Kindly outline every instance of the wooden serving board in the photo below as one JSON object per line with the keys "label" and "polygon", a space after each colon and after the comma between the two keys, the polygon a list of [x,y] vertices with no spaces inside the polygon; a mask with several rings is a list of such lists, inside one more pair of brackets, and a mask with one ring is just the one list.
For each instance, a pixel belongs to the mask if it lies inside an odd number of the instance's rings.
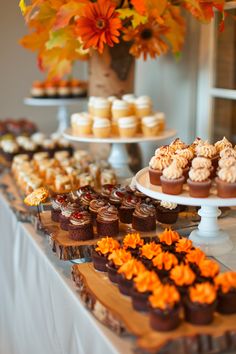
{"label": "wooden serving board", "polygon": [[133,310],[130,298],[121,294],[120,293],[117,286],[110,282],[106,273],[96,271],[93,267],[92,263],[87,263],[72,266],[72,277],[78,289],[80,296],[87,307],[99,321],[120,335],[128,334],[133,335],[137,338],[136,343],[141,353],[184,354],[215,354],[224,351],[236,350],[236,314],[225,316],[216,313],[213,323],[207,326],[194,326],[184,321],[176,330],[168,332],[160,332],[152,330],[149,324],[149,315]]}

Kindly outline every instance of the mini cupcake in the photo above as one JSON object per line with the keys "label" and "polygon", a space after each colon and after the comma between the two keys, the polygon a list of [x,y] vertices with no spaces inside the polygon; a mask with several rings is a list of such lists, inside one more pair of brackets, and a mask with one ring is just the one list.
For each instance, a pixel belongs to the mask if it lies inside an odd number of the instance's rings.
{"label": "mini cupcake", "polygon": [[118,122],[119,135],[123,138],[127,138],[134,137],[137,131],[137,120],[135,116],[131,116],[129,117],[124,117],[119,119]]}
{"label": "mini cupcake", "polygon": [[56,98],[57,96],[57,86],[54,82],[48,81],[47,81],[44,86],[45,88],[45,93],[48,98]]}
{"label": "mini cupcake", "polygon": [[126,262],[118,269],[118,274],[121,276],[118,276],[118,285],[119,289],[122,294],[130,296],[132,287],[133,287],[133,280],[137,275],[146,270],[144,266],[141,262],[137,260],[132,258],[132,259]]}
{"label": "mini cupcake", "polygon": [[236,313],[236,272],[229,271],[218,275],[214,280],[214,284],[215,284],[217,291],[217,310],[219,313],[226,314],[231,314]]}
{"label": "mini cupcake", "polygon": [[147,116],[149,116],[152,112],[152,101],[150,97],[146,96],[139,96],[135,101],[135,112],[137,117],[141,118]]}
{"label": "mini cupcake", "polygon": [[138,311],[148,311],[149,307],[148,299],[152,292],[161,284],[159,279],[157,275],[154,271],[150,271],[146,270],[146,271],[140,273],[134,278],[134,282],[133,287],[130,293],[131,295],[133,308]]}
{"label": "mini cupcake", "polygon": [[217,141],[214,145],[218,153],[219,155],[220,153],[220,152],[226,148],[232,148],[232,143],[229,142],[227,138],[223,137],[223,139],[219,141]]}
{"label": "mini cupcake", "polygon": [[90,116],[85,113],[81,112],[83,113],[76,113],[72,114],[71,119],[72,131],[73,135],[78,136],[86,136],[91,134],[92,132],[92,121],[90,117]]}
{"label": "mini cupcake", "polygon": [[80,212],[76,212],[72,213],[69,219],[68,229],[69,233],[69,237],[74,240],[79,241],[89,240],[94,238],[92,221],[91,216],[88,212],[84,211],[78,211]]}
{"label": "mini cupcake", "polygon": [[110,108],[110,102],[105,98],[100,97],[96,97],[93,101],[93,116],[96,117],[103,118],[107,118],[109,119],[111,115]]}
{"label": "mini cupcake", "polygon": [[160,131],[160,127],[159,124],[158,119],[155,114],[151,116],[147,116],[142,118],[141,122],[142,132],[145,137],[150,137],[148,136],[154,137],[152,136],[157,136]]}
{"label": "mini cupcake", "polygon": [[149,175],[150,183],[154,185],[161,185],[161,182],[160,178],[162,175],[164,169],[168,167],[171,163],[172,159],[170,154],[163,155],[159,155],[159,153],[157,156],[153,156],[150,161],[149,164]]}
{"label": "mini cupcake", "polygon": [[236,166],[236,158],[232,157],[223,157],[225,158],[220,158],[219,162],[218,163],[219,170],[223,168],[228,168],[234,166]]}
{"label": "mini cupcake", "polygon": [[96,199],[92,199],[89,204],[89,212],[91,213],[92,219],[94,224],[96,224],[96,221],[98,210],[102,207],[106,206],[108,204],[107,200],[100,198],[94,198]]}
{"label": "mini cupcake", "polygon": [[63,204],[61,207],[61,213],[59,217],[60,225],[61,229],[67,231],[68,231],[69,221],[69,219],[72,213],[79,211],[79,207],[77,203],[70,202]]}
{"label": "mini cupcake", "polygon": [[96,98],[95,96],[90,96],[88,100],[88,112],[92,117],[94,114],[94,112],[93,105]]}
{"label": "mini cupcake", "polygon": [[68,199],[67,195],[56,195],[53,199],[52,197],[51,206],[51,217],[52,221],[57,222],[59,222],[60,221],[61,209],[63,205],[65,205],[68,200]]}
{"label": "mini cupcake", "polygon": [[198,145],[196,148],[196,153],[198,157],[203,157],[208,158],[211,160],[214,171],[216,171],[218,164],[219,155],[215,146],[208,143],[204,143],[203,145]]}
{"label": "mini cupcake", "polygon": [[139,251],[139,258],[145,266],[148,269],[152,269],[152,259],[160,253],[162,252],[162,250],[161,245],[153,241],[151,242],[143,244]]}
{"label": "mini cupcake", "polygon": [[190,164],[190,163],[194,157],[194,153],[192,149],[190,147],[186,147],[188,148],[180,149],[176,150],[175,153],[177,155],[183,157],[188,160],[189,164]]}
{"label": "mini cupcake", "polygon": [[180,138],[176,138],[174,141],[173,140],[169,146],[174,150],[175,153],[178,150],[186,149],[188,147],[187,144],[184,143]]}
{"label": "mini cupcake", "polygon": [[88,191],[90,192],[85,192],[81,194],[79,199],[82,206],[87,210],[89,210],[89,208],[91,201],[98,198],[98,195],[94,192]]}
{"label": "mini cupcake", "polygon": [[205,325],[210,324],[213,320],[214,312],[216,308],[216,290],[212,284],[205,282],[207,283],[197,284],[189,288],[187,296],[184,302],[184,308],[185,320],[190,323],[196,325]]}
{"label": "mini cupcake", "polygon": [[204,252],[199,248],[194,248],[190,250],[189,250],[185,256],[185,263],[189,265],[193,271],[197,274],[199,274],[199,268],[198,266],[201,261],[202,260],[206,258],[206,256]]}
{"label": "mini cupcake", "polygon": [[95,193],[95,192],[92,186],[90,185],[86,185],[81,187],[76,191],[76,195],[78,199],[79,198],[85,193],[93,193],[91,194]]}
{"label": "mini cupcake", "polygon": [[112,184],[103,184],[101,188],[101,192],[100,193],[103,198],[109,199],[112,192],[114,188],[117,188]]}
{"label": "mini cupcake", "polygon": [[111,123],[109,119],[101,118],[97,118],[97,116],[95,120],[94,118],[94,121],[92,129],[93,133],[96,138],[106,138],[110,137],[111,133]]}
{"label": "mini cupcake", "polygon": [[119,233],[119,224],[118,211],[116,207],[111,205],[108,205],[103,207],[98,210],[96,222],[97,226],[97,232],[98,236],[117,236]]}
{"label": "mini cupcake", "polygon": [[156,211],[154,206],[143,203],[139,203],[135,208],[132,219],[132,226],[135,230],[140,231],[148,232],[156,229]]}
{"label": "mini cupcake", "polygon": [[171,269],[170,274],[170,279],[175,285],[178,289],[182,295],[186,295],[188,287],[194,284],[196,277],[195,273],[193,272],[189,266],[182,263],[178,265]]}
{"label": "mini cupcake", "polygon": [[193,245],[191,240],[188,239],[183,237],[176,242],[175,247],[175,252],[177,259],[178,257],[179,262],[184,261],[187,254],[193,249]]}
{"label": "mini cupcake", "polygon": [[140,247],[142,247],[144,243],[144,240],[139,236],[141,235],[137,233],[133,233],[131,234],[127,234],[124,238],[122,244],[123,244],[123,248],[131,253],[133,257],[137,257],[138,256]]}
{"label": "mini cupcake", "polygon": [[119,209],[119,217],[121,222],[125,224],[131,224],[132,222],[133,214],[136,206],[141,203],[141,199],[133,195],[128,195],[123,198],[122,203]]}
{"label": "mini cupcake", "polygon": [[185,179],[183,175],[183,170],[178,164],[175,160],[170,165],[170,166],[165,168],[161,177],[160,178],[161,182],[162,192],[166,194],[177,195],[181,193],[183,188],[184,181]]}
{"label": "mini cupcake", "polygon": [[157,119],[159,128],[159,132],[163,132],[165,129],[166,123],[165,114],[162,112],[157,112],[156,111],[155,116]]}
{"label": "mini cupcake", "polygon": [[114,205],[118,208],[120,207],[125,196],[127,196],[127,188],[118,186],[112,189],[110,196],[109,201],[112,205]]}
{"label": "mini cupcake", "polygon": [[110,237],[105,237],[98,241],[96,246],[92,253],[92,258],[93,264],[95,269],[100,271],[107,272],[107,268],[106,265],[108,261],[108,256],[115,250],[119,249],[120,245],[118,241]]}
{"label": "mini cupcake", "polygon": [[158,234],[159,240],[164,251],[169,251],[174,252],[175,246],[178,241],[179,241],[180,237],[180,235],[176,231],[166,228],[162,233]]}
{"label": "mini cupcake", "polygon": [[131,253],[121,248],[118,249],[113,251],[113,252],[109,254],[108,259],[108,263],[105,265],[107,266],[108,278],[114,283],[118,283],[118,272],[117,274],[119,267],[120,267],[125,263],[130,260],[131,260],[132,256]]}
{"label": "mini cupcake", "polygon": [[61,80],[58,84],[57,93],[59,98],[69,98],[71,95],[71,90],[69,82],[65,80]]}
{"label": "mini cupcake", "polygon": [[218,177],[215,179],[217,188],[217,193],[218,197],[225,198],[235,198],[236,196],[236,165],[232,165],[234,166],[221,168],[218,172]]}
{"label": "mini cupcake", "polygon": [[39,81],[34,81],[32,85],[32,87],[30,91],[31,96],[34,98],[44,98],[45,96],[45,94],[44,83]]}
{"label": "mini cupcake", "polygon": [[129,110],[131,115],[135,114],[135,102],[136,98],[134,94],[126,94],[122,96],[122,100],[128,103],[129,105]]}
{"label": "mini cupcake", "polygon": [[172,157],[172,162],[176,163],[179,167],[183,169],[183,175],[185,179],[185,181],[186,181],[188,177],[189,167],[189,163],[188,159],[187,159],[184,157],[178,154],[173,154]]}
{"label": "mini cupcake", "polygon": [[220,269],[218,263],[212,260],[204,258],[203,260],[202,258],[198,264],[199,274],[197,278],[197,282],[209,282],[213,283],[214,279],[219,273]]}
{"label": "mini cupcake", "polygon": [[152,260],[152,264],[154,267],[154,269],[157,273],[159,277],[163,280],[164,280],[168,277],[171,270],[171,269],[177,265],[178,265],[178,261],[177,257],[173,254],[169,252],[159,252]]}
{"label": "mini cupcake", "polygon": [[[210,178],[209,178],[211,174],[211,170],[208,168],[203,168],[195,167],[197,168],[192,167],[189,172],[189,177],[187,181],[187,183],[189,187],[189,193],[191,197],[202,198],[206,198],[210,195],[211,182]],[[197,166],[197,162],[199,158],[195,158],[194,165],[195,166]]]}
{"label": "mini cupcake", "polygon": [[232,157],[236,159],[236,151],[234,147],[234,149],[229,147],[226,148],[220,151],[220,158],[227,158]]}
{"label": "mini cupcake", "polygon": [[130,110],[129,103],[123,100],[114,100],[112,104],[112,116],[115,121],[118,121],[119,117],[120,118],[126,117],[130,115]]}
{"label": "mini cupcake", "polygon": [[173,203],[165,201],[161,201],[156,207],[156,212],[157,221],[164,224],[173,224],[177,222],[178,217],[180,209],[176,203]]}
{"label": "mini cupcake", "polygon": [[164,331],[169,331],[174,329],[178,327],[180,323],[180,312],[181,308],[180,301],[180,295],[175,286],[167,285],[158,286],[149,297],[150,311],[150,325],[152,329],[163,332]]}

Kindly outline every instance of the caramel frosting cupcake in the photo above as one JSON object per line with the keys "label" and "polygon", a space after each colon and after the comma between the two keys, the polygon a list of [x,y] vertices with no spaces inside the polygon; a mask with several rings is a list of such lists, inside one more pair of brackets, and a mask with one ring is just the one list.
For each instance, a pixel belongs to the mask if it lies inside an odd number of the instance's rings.
{"label": "caramel frosting cupcake", "polygon": [[135,230],[140,231],[151,231],[156,229],[156,211],[155,206],[144,203],[140,203],[140,204],[136,206],[133,215],[132,222],[132,226]]}
{"label": "caramel frosting cupcake", "polygon": [[175,203],[165,201],[161,201],[160,203],[156,205],[156,209],[157,213],[156,215],[157,217],[157,221],[164,224],[169,224],[167,225],[173,224],[177,221],[179,212],[180,210],[179,206]]}
{"label": "caramel frosting cupcake", "polygon": [[223,137],[223,139],[219,141],[217,141],[214,145],[218,153],[219,153],[226,148],[232,148],[232,143],[229,142],[227,138]]}
{"label": "caramel frosting cupcake", "polygon": [[194,154],[191,148],[189,147],[182,149],[177,149],[175,152],[175,154],[184,158],[187,160],[188,160],[188,162],[192,160],[194,158]]}
{"label": "caramel frosting cupcake", "polygon": [[[189,177],[187,181],[187,183],[189,187],[189,193],[191,197],[202,198],[206,198],[209,196],[211,184],[211,180],[209,178],[211,174],[211,173],[210,169],[206,168],[191,168],[189,172]],[[197,165],[196,163],[193,165]]]}
{"label": "caramel frosting cupcake", "polygon": [[214,283],[216,287],[218,296],[217,297],[217,311],[224,314],[229,314],[236,313],[236,272],[229,271],[229,272],[222,273],[217,276],[214,280]]}
{"label": "caramel frosting cupcake", "polygon": [[234,147],[234,149],[229,147],[226,148],[220,151],[220,158],[227,158],[232,157],[236,159],[236,151]]}
{"label": "caramel frosting cupcake", "polygon": [[166,154],[168,155],[161,155],[153,156],[150,161],[149,164],[149,173],[150,183],[154,185],[161,185],[161,183],[160,178],[162,174],[164,169],[168,167],[171,163],[172,160],[170,155]]}
{"label": "caramel frosting cupcake", "polygon": [[95,269],[101,271],[106,272],[107,270],[106,263],[107,265],[109,254],[116,250],[120,248],[120,246],[119,242],[111,237],[105,237],[98,241],[96,246],[92,253],[92,258],[93,264]]}
{"label": "caramel frosting cupcake", "polygon": [[100,236],[106,236],[104,235],[111,236],[117,236],[119,232],[119,224],[118,211],[116,207],[112,205],[108,205],[99,209],[97,215],[96,221],[97,225],[97,234]]}
{"label": "caramel frosting cupcake", "polygon": [[160,132],[161,132],[165,130],[166,121],[165,114],[164,112],[157,112],[154,114],[158,122],[159,133]]}
{"label": "caramel frosting cupcake", "polygon": [[140,247],[142,247],[144,243],[144,240],[141,238],[139,233],[131,233],[133,234],[128,234],[124,237],[123,242],[123,248],[126,250],[130,251],[133,256],[137,256],[139,252]]}
{"label": "caramel frosting cupcake", "polygon": [[218,177],[216,178],[217,192],[218,196],[224,198],[231,198],[236,197],[236,165],[234,165],[230,167],[224,167],[218,170]]}
{"label": "caramel frosting cupcake", "polygon": [[195,157],[192,161],[191,167],[194,169],[208,169],[210,170],[212,166],[211,160],[209,158],[201,157]]}
{"label": "caramel frosting cupcake", "polygon": [[185,178],[183,175],[183,170],[178,164],[176,160],[163,170],[163,173],[161,177],[160,177],[162,189],[162,192],[167,194],[176,195],[180,194],[182,191]]}
{"label": "caramel frosting cupcake", "polygon": [[132,222],[133,212],[134,212],[136,205],[140,204],[141,203],[141,199],[139,197],[130,194],[130,195],[125,196],[122,200],[122,203],[119,209],[119,217],[121,222],[127,224],[133,223]]}
{"label": "caramel frosting cupcake", "polygon": [[231,166],[236,166],[236,158],[232,157],[224,157],[226,158],[221,158],[218,163],[219,169],[233,167]]}
{"label": "caramel frosting cupcake", "polygon": [[171,141],[170,147],[175,151],[185,149],[187,148],[187,144],[184,143],[180,138],[176,138],[172,143]]}
{"label": "caramel frosting cupcake", "polygon": [[80,211],[72,213],[69,219],[68,229],[70,238],[77,241],[82,241],[86,240],[93,239],[94,236],[91,216],[88,212],[84,211]]}
{"label": "caramel frosting cupcake", "polygon": [[163,156],[166,155],[170,156],[174,154],[175,152],[175,151],[172,147],[168,145],[163,145],[165,146],[162,146],[156,149],[155,152],[155,156],[161,156],[159,155]]}
{"label": "caramel frosting cupcake", "polygon": [[189,165],[189,161],[184,157],[180,155],[175,154],[173,155],[172,156],[172,162],[176,163],[177,165],[183,169],[183,175],[185,179],[185,181],[186,181],[188,177]]}

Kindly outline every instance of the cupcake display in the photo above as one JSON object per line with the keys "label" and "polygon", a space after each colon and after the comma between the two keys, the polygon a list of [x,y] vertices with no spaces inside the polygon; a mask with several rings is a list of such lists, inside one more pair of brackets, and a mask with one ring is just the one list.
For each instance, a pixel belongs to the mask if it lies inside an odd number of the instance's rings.
{"label": "cupcake display", "polygon": [[66,80],[56,81],[41,81],[37,80],[33,82],[30,92],[31,97],[36,98],[71,98],[84,97],[87,92],[87,82],[79,80],[73,78],[67,81]]}

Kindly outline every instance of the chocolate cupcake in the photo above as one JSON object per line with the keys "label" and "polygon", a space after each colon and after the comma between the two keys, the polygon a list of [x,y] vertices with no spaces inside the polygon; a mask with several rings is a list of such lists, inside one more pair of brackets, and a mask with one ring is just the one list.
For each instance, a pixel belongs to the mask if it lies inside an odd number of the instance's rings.
{"label": "chocolate cupcake", "polygon": [[180,209],[177,204],[169,202],[163,201],[162,201],[156,205],[156,212],[157,210],[156,217],[158,222],[165,224],[173,224],[177,222]]}
{"label": "chocolate cupcake", "polygon": [[170,164],[172,160],[171,159],[171,155],[169,154],[165,155],[163,155],[153,156],[150,161],[149,164],[149,175],[150,183],[154,185],[161,185],[161,181],[160,179],[162,175],[164,168],[168,167]]}
{"label": "chocolate cupcake", "polygon": [[111,193],[115,187],[114,185],[110,184],[106,184],[102,185],[100,194],[101,194],[102,197],[105,198],[109,199],[111,194]]}
{"label": "chocolate cupcake", "polygon": [[152,262],[153,268],[158,275],[162,281],[166,281],[166,278],[169,277],[170,272],[177,264],[178,266],[178,261],[177,257],[173,254],[168,252],[161,252],[156,255],[156,256],[152,258]]}
{"label": "chocolate cupcake", "polygon": [[97,232],[98,236],[117,236],[119,233],[119,224],[118,211],[116,207],[112,205],[108,205],[103,207],[98,210],[96,222],[97,226]]}
{"label": "chocolate cupcake", "polygon": [[116,250],[109,254],[108,258],[108,262],[106,265],[108,274],[108,278],[114,283],[118,283],[118,269],[126,262],[132,258],[132,257],[131,253],[121,248],[120,248]]}
{"label": "chocolate cupcake", "polygon": [[200,270],[198,266],[201,260],[205,259],[206,257],[205,253],[199,248],[193,248],[186,253],[185,257],[184,262],[189,265],[196,275],[198,275],[200,274]]}
{"label": "chocolate cupcake", "polygon": [[236,272],[229,271],[218,275],[214,280],[214,283],[216,287],[217,291],[217,310],[219,313],[226,314],[231,314],[236,313]]}
{"label": "chocolate cupcake", "polygon": [[77,203],[70,202],[62,206],[61,209],[61,213],[59,217],[60,225],[61,229],[67,231],[68,231],[69,219],[72,213],[78,211],[79,211],[80,208]]}
{"label": "chocolate cupcake", "polygon": [[205,258],[202,258],[198,264],[198,270],[197,277],[196,281],[199,283],[206,282],[206,281],[212,283],[214,282],[214,278],[219,274],[220,269],[218,263],[213,260]]}
{"label": "chocolate cupcake", "polygon": [[119,187],[121,186],[117,187],[116,187],[112,190],[109,198],[109,202],[113,205],[114,205],[118,208],[120,207],[125,196],[127,196],[127,189],[124,187]]}
{"label": "chocolate cupcake", "polygon": [[179,261],[180,262],[185,261],[185,258],[187,254],[188,253],[193,249],[194,249],[192,242],[192,241],[187,238],[183,237],[176,242],[175,247],[175,254]]}
{"label": "chocolate cupcake", "polygon": [[88,185],[81,187],[76,191],[77,196],[80,197],[82,197],[80,196],[86,193],[93,193],[91,194],[95,193],[95,192],[92,186]]}
{"label": "chocolate cupcake", "polygon": [[162,189],[162,192],[166,194],[177,195],[181,193],[183,189],[183,186],[185,179],[183,175],[183,169],[179,166],[177,161],[175,160],[168,167],[163,170],[163,173],[161,177],[160,177]]}
{"label": "chocolate cupcake", "polygon": [[98,196],[95,192],[84,192],[86,193],[82,193],[79,199],[80,199],[80,202],[83,207],[87,210],[89,210],[90,202],[95,199],[99,197]]}
{"label": "chocolate cupcake", "polygon": [[185,299],[184,304],[184,310],[185,320],[190,323],[196,325],[205,325],[210,324],[213,320],[214,312],[216,308],[216,290],[212,284],[205,282],[207,283],[197,284],[194,286],[189,288],[188,293]]}
{"label": "chocolate cupcake", "polygon": [[136,260],[137,259],[132,258],[132,259],[124,263],[118,270],[118,275],[119,273],[118,280],[118,285],[119,289],[122,294],[130,296],[131,291],[133,286],[133,279],[141,272],[145,271],[145,267],[144,266],[141,262]]}
{"label": "chocolate cupcake", "polygon": [[177,288],[181,295],[185,296],[187,293],[189,287],[193,285],[196,279],[196,275],[195,274],[189,266],[182,263],[178,265],[171,269],[170,274],[170,279],[174,284]]}
{"label": "chocolate cupcake", "polygon": [[176,231],[166,228],[162,233],[158,234],[159,240],[163,250],[164,251],[174,252],[175,248],[176,242],[178,242],[180,238],[180,235]]}
{"label": "chocolate cupcake", "polygon": [[180,312],[181,308],[180,301],[180,295],[175,286],[165,284],[167,285],[161,285],[157,287],[149,297],[150,311],[150,325],[152,329],[159,331],[168,331],[172,330],[176,328],[180,325],[181,320],[180,319]]}
{"label": "chocolate cupcake", "polygon": [[122,244],[123,244],[123,248],[131,253],[133,257],[138,257],[140,247],[142,247],[144,243],[144,241],[140,236],[138,233],[133,233],[131,234],[127,234],[124,238]]}
{"label": "chocolate cupcake", "polygon": [[104,199],[100,198],[96,198],[96,199],[91,200],[89,204],[89,211],[91,214],[94,225],[96,225],[96,221],[98,210],[102,207],[106,206],[108,203],[108,201]]}
{"label": "chocolate cupcake", "polygon": [[52,197],[51,206],[51,217],[52,221],[57,222],[59,222],[61,211],[61,207],[66,204],[66,203],[68,200],[68,196],[66,195],[56,195],[53,199]]}
{"label": "chocolate cupcake", "polygon": [[69,237],[74,240],[79,241],[89,240],[94,238],[92,221],[91,216],[88,212],[84,211],[80,211],[72,213],[69,219],[68,229],[69,233]]}
{"label": "chocolate cupcake", "polygon": [[135,230],[140,231],[151,231],[156,229],[156,211],[154,206],[143,203],[139,203],[135,208],[132,219],[132,226]]}
{"label": "chocolate cupcake", "polygon": [[119,217],[121,222],[125,224],[131,224],[132,222],[133,213],[135,209],[136,206],[141,203],[141,199],[137,197],[130,195],[127,196],[122,199],[122,203],[119,209]]}
{"label": "chocolate cupcake", "polygon": [[144,264],[147,269],[151,270],[153,267],[152,263],[152,259],[160,253],[162,252],[162,249],[160,244],[153,241],[151,242],[145,243],[139,250],[139,260]]}
{"label": "chocolate cupcake", "polygon": [[108,261],[108,256],[115,250],[119,249],[120,245],[118,241],[110,237],[105,237],[103,238],[97,242],[97,244],[95,248],[92,252],[92,258],[93,264],[95,269],[99,271],[107,272],[107,269],[106,265]]}

